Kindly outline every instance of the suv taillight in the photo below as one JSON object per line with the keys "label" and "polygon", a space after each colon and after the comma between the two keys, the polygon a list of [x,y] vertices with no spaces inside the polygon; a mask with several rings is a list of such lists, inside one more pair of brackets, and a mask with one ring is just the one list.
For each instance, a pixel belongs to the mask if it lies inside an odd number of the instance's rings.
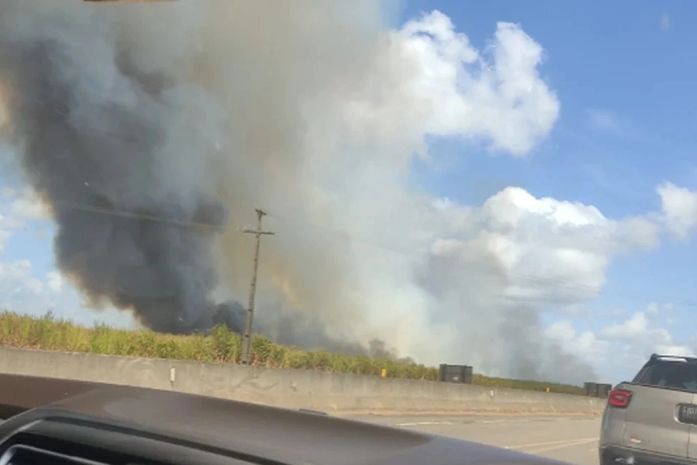
{"label": "suv taillight", "polygon": [[626,408],[629,404],[632,396],[632,392],[628,390],[624,389],[614,389],[610,391],[608,398],[608,404],[613,407],[620,408]]}

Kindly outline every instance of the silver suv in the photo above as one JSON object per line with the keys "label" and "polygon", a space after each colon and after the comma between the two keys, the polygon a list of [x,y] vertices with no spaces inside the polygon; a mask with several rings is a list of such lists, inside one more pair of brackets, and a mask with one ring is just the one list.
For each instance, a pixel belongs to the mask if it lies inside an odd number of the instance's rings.
{"label": "silver suv", "polygon": [[610,393],[602,422],[600,442],[600,465],[621,464],[658,464],[662,465],[677,464],[697,464],[697,358],[653,354],[632,382],[619,383]]}

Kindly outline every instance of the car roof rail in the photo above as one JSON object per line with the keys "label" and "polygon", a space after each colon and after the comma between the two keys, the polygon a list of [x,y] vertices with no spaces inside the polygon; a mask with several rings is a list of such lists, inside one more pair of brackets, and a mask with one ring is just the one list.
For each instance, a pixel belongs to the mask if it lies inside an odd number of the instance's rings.
{"label": "car roof rail", "polygon": [[650,358],[651,361],[660,360],[664,361],[691,362],[697,362],[697,357],[691,356],[675,355],[665,354],[661,354],[653,353]]}

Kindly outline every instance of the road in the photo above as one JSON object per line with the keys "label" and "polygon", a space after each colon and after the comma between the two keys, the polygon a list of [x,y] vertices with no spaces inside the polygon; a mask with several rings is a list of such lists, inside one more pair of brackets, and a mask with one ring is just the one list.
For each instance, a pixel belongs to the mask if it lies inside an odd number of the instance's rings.
{"label": "road", "polygon": [[551,458],[578,465],[598,465],[598,438],[600,426],[600,417],[573,416],[392,416],[366,415],[349,417],[353,419],[458,438],[487,444]]}

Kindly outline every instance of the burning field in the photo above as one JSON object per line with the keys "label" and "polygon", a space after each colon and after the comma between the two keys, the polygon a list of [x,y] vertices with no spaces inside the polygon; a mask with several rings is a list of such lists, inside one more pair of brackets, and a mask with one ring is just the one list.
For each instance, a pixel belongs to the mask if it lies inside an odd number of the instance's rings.
{"label": "burning field", "polygon": [[[538,72],[543,49],[516,24],[497,23],[490,45],[478,51],[444,14],[434,11],[395,27],[389,4],[373,2],[188,1],[115,4],[108,2],[0,0],[0,135],[12,148],[25,179],[47,207],[56,225],[54,248],[57,268],[85,297],[85,312],[112,306],[132,313],[141,324],[164,333],[193,333],[223,322],[235,330],[240,327],[252,266],[252,241],[239,231],[253,221],[256,206],[269,211],[268,226],[278,234],[262,243],[257,328],[279,342],[346,351],[369,350],[369,341],[379,339],[385,352],[412,356],[429,363],[455,358],[494,374],[590,379],[589,368],[540,335],[539,302],[566,292],[545,275],[533,275],[533,282],[516,279],[517,261],[530,236],[515,236],[501,214],[511,208],[513,217],[538,214],[537,200],[522,189],[508,188],[492,196],[483,207],[464,206],[426,192],[412,178],[414,163],[431,164],[428,137],[452,137],[478,144],[482,149],[523,156],[547,135],[557,118],[560,104]],[[548,253],[549,269],[564,271],[572,285],[584,278],[562,254]],[[596,292],[602,280],[579,283],[559,299],[579,302]],[[600,274],[604,273],[606,251],[589,246],[579,251]],[[557,231],[546,215],[535,231]],[[553,247],[566,248],[562,241],[546,241]]]}

